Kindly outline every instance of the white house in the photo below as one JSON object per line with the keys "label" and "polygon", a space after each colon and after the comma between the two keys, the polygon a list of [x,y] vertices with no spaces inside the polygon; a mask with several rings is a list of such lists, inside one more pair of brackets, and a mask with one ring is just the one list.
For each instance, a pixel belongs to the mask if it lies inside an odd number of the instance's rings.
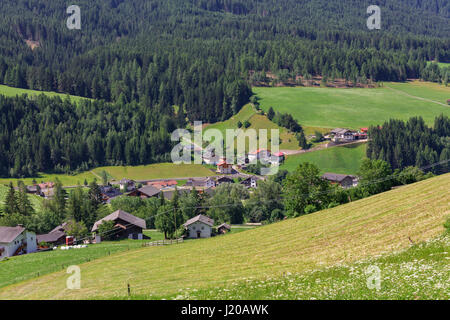
{"label": "white house", "polygon": [[258,149],[258,150],[251,152],[248,155],[248,159],[250,163],[251,163],[258,160],[264,160],[269,162],[271,157],[271,151],[266,149]]}
{"label": "white house", "polygon": [[119,181],[120,190],[123,192],[125,192],[132,191],[136,189],[136,185],[134,181],[129,179],[124,178]]}
{"label": "white house", "polygon": [[28,231],[23,227],[19,225],[15,227],[8,227],[0,226],[0,260],[6,257],[10,257],[16,255],[37,252],[37,244],[36,235],[34,232]]}
{"label": "white house", "polygon": [[348,129],[337,128],[333,130],[332,129],[331,134],[334,135],[333,139],[331,139],[335,142],[346,142],[355,140],[355,136],[356,132]]}
{"label": "white house", "polygon": [[211,237],[212,232],[212,228],[214,224],[214,220],[206,216],[202,215],[199,215],[195,217],[190,219],[183,225],[187,231],[187,237],[192,239],[201,238],[207,238]]}
{"label": "white house", "polygon": [[222,159],[217,165],[217,173],[224,174],[231,174],[232,172],[232,164],[227,163],[225,159]]}

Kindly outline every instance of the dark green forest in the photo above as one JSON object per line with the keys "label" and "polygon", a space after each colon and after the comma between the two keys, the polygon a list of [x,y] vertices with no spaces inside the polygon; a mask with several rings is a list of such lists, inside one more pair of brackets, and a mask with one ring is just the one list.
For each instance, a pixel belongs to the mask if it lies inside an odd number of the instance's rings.
{"label": "dark green forest", "polygon": [[[74,3],[66,1],[23,0],[2,0],[0,28],[0,83],[16,87],[60,92],[96,99],[97,102],[82,102],[80,106],[58,99],[0,99],[1,118],[0,131],[2,153],[0,157],[0,175],[22,177],[41,171],[67,172],[107,164],[138,164],[164,161],[170,148],[169,132],[195,120],[214,122],[227,119],[240,110],[252,95],[251,86],[256,76],[267,72],[306,76],[318,75],[356,81],[363,79],[399,81],[409,78],[420,78],[438,82],[448,75],[434,64],[427,65],[428,61],[450,62],[450,6],[447,0],[346,1],[304,0],[144,0],[79,0]],[[382,29],[371,31],[366,28],[367,6],[377,3],[382,9]],[[68,30],[66,7],[75,3],[81,7],[81,30]],[[37,46],[32,50],[25,41]]]}
{"label": "dark green forest", "polygon": [[[435,119],[434,127],[428,127],[421,117],[414,117],[405,122],[401,120],[394,120],[392,119],[381,126],[371,127],[369,132],[371,139],[368,143],[367,154],[368,158],[384,160],[394,169],[402,169],[406,167],[413,166],[438,174],[449,172],[450,165],[448,161],[450,160],[450,120],[447,116],[441,115]],[[431,166],[429,165],[440,163],[439,165]]]}

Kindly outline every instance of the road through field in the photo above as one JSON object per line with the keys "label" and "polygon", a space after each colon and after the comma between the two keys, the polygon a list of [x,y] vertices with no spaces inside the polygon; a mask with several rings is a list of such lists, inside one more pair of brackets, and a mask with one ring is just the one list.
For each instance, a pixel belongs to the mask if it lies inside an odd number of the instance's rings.
{"label": "road through field", "polygon": [[391,87],[386,85],[386,87],[394,91],[398,92],[415,99],[423,101],[430,102],[434,103],[439,104],[446,107],[450,107],[449,105],[439,102],[434,100],[421,97],[416,96],[397,89]]}

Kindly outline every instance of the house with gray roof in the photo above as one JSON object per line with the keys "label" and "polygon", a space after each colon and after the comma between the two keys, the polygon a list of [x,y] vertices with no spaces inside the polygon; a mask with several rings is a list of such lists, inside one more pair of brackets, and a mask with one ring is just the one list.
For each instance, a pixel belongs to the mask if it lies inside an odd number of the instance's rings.
{"label": "house with gray roof", "polygon": [[357,185],[358,183],[357,177],[352,175],[339,174],[333,173],[324,173],[326,174],[322,175],[322,179],[326,180],[334,184],[338,184],[342,187],[345,188],[349,188]]}
{"label": "house with gray roof", "polygon": [[123,239],[136,239],[143,240],[143,231],[146,227],[146,223],[145,220],[135,216],[122,210],[118,210],[101,219],[94,223],[92,230],[98,236],[103,236],[99,232],[99,226],[105,221],[114,221],[114,231],[110,232],[115,240]]}
{"label": "house with gray roof", "polygon": [[195,239],[202,238],[207,238],[211,237],[212,233],[212,228],[214,225],[214,220],[201,214],[197,216],[190,219],[183,225],[187,232],[187,238]]}
{"label": "house with gray roof", "polygon": [[0,226],[0,260],[9,257],[23,254],[32,253],[37,251],[36,234],[33,232],[27,231],[23,226],[19,225],[15,227],[10,227]]}

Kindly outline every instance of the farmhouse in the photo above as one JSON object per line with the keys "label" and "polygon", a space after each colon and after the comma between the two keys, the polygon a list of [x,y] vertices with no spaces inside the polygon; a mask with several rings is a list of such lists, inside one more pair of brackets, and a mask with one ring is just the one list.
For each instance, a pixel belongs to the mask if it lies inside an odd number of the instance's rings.
{"label": "farmhouse", "polygon": [[352,131],[352,130],[340,128],[336,128],[331,131],[331,133],[333,136],[332,140],[335,142],[347,142],[355,140],[355,133],[357,132]]}
{"label": "farmhouse", "polygon": [[34,232],[27,231],[23,226],[19,225],[15,227],[8,227],[0,226],[0,259],[17,255],[36,252],[37,250],[36,236]]}
{"label": "farmhouse", "polygon": [[128,194],[128,196],[136,196],[140,197],[144,199],[146,198],[157,197],[160,195],[161,191],[161,190],[151,185],[146,185],[148,186],[142,186],[144,187],[135,190]]}
{"label": "farmhouse", "polygon": [[187,231],[187,237],[192,239],[199,238],[207,238],[211,237],[212,232],[212,228],[214,224],[214,220],[206,216],[202,215],[199,215],[195,217],[190,219],[183,225]]}
{"label": "farmhouse", "polygon": [[271,151],[267,149],[258,149],[258,150],[251,152],[248,155],[248,159],[251,163],[256,161],[259,160],[269,161],[271,157]]}
{"label": "farmhouse", "polygon": [[285,156],[283,152],[279,152],[274,154],[273,153],[272,159],[272,163],[279,164],[280,164],[285,161]]}
{"label": "farmhouse", "polygon": [[241,184],[248,188],[257,188],[257,181],[261,178],[259,178],[256,176],[251,176],[247,178],[239,183]]}
{"label": "farmhouse", "polygon": [[100,192],[102,196],[102,200],[104,203],[108,203],[113,199],[117,197],[122,195],[122,193],[120,191],[113,187],[109,185],[105,186],[100,186]]}
{"label": "farmhouse", "polygon": [[352,175],[348,175],[331,173],[326,173],[321,177],[325,180],[329,181],[334,184],[336,183],[340,185],[341,187],[345,188],[349,188],[357,185],[357,181],[356,177]]}
{"label": "farmhouse", "polygon": [[143,240],[143,231],[146,227],[146,222],[142,219],[134,216],[126,212],[121,210],[117,210],[104,218],[96,222],[95,223],[92,229],[92,232],[98,233],[98,229],[101,224],[105,221],[114,221],[115,225],[114,226],[115,230],[113,233],[113,237],[116,239],[136,239]]}
{"label": "farmhouse", "polygon": [[135,181],[128,179],[124,178],[119,181],[119,187],[122,192],[126,192],[133,191],[135,188],[136,190],[136,185]]}
{"label": "farmhouse", "polygon": [[46,243],[51,245],[53,246],[57,246],[65,243],[66,239],[66,235],[65,232],[61,231],[53,231],[47,234],[38,235],[36,236],[38,245],[39,244]]}
{"label": "farmhouse", "polygon": [[224,234],[230,231],[231,231],[231,226],[225,223],[222,224],[217,227],[217,230],[219,234]]}
{"label": "farmhouse", "polygon": [[212,178],[208,177],[209,178],[203,178],[197,179],[191,178],[186,182],[186,186],[198,187],[207,188],[211,188],[216,186],[216,182]]}
{"label": "farmhouse", "polygon": [[161,180],[159,181],[152,181],[147,183],[147,185],[150,185],[158,189],[163,189],[163,188],[176,186],[178,184],[176,180]]}
{"label": "farmhouse", "polygon": [[221,176],[221,177],[216,178],[216,184],[217,186],[224,183],[234,183],[233,179],[229,178],[225,176]]}
{"label": "farmhouse", "polygon": [[232,172],[232,164],[227,163],[225,159],[222,159],[217,165],[217,173],[224,174],[231,174]]}

